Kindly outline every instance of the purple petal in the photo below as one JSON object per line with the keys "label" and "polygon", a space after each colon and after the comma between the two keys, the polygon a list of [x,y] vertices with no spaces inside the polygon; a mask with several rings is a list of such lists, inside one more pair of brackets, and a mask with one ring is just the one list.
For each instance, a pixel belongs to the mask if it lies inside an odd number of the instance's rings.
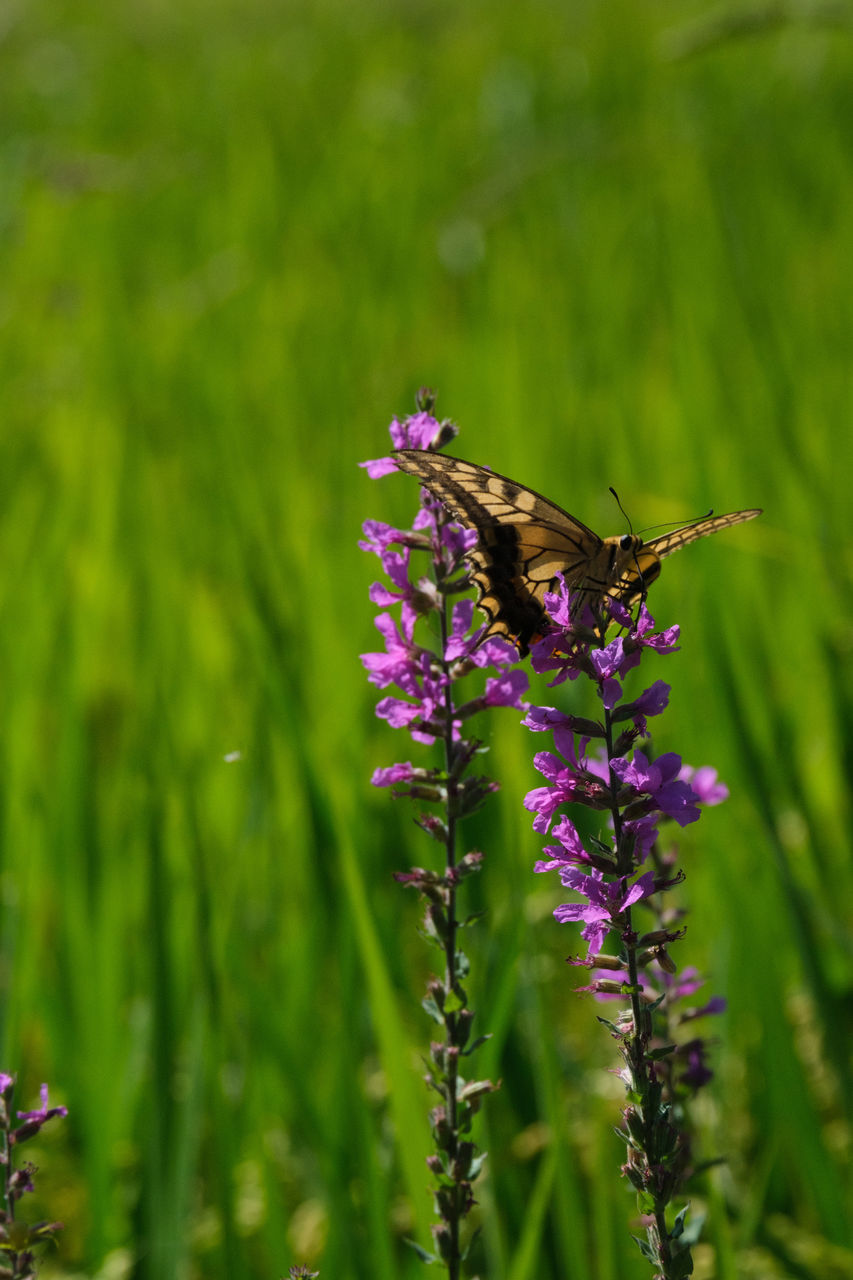
{"label": "purple petal", "polygon": [[410,762],[396,763],[388,767],[375,769],[371,779],[372,785],[379,787],[391,786],[399,782],[412,780],[415,775],[414,766]]}

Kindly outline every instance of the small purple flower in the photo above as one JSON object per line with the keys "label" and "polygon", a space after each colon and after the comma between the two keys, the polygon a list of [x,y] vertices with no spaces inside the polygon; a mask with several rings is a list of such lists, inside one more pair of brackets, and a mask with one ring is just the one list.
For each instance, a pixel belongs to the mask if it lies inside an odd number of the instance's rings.
{"label": "small purple flower", "polygon": [[452,560],[459,560],[477,544],[479,536],[476,530],[465,528],[451,521],[447,521],[442,525],[440,535],[441,541]]}
{"label": "small purple flower", "polygon": [[620,674],[626,657],[623,637],[620,636],[603,648],[592,650],[589,655],[591,665],[599,681],[605,681],[615,675]]}
{"label": "small purple flower", "polygon": [[397,590],[391,590],[379,581],[370,586],[369,595],[370,601],[382,609],[405,600],[411,601],[416,593],[409,576],[410,549],[406,547],[401,551],[384,550],[381,554],[382,567]]}
{"label": "small purple flower", "polygon": [[670,686],[661,680],[657,680],[637,698],[633,702],[622,704],[613,720],[624,721],[630,718],[634,723],[640,735],[645,735],[647,731],[647,717],[658,715],[668,706]]}
{"label": "small purple flower", "polygon": [[534,867],[535,872],[542,872],[554,869],[561,869],[566,865],[579,866],[590,865],[590,857],[585,848],[576,827],[567,816],[563,815],[551,834],[561,843],[554,845],[546,846],[543,852],[551,855],[550,860],[537,862]]}
{"label": "small purple flower", "polygon": [[632,759],[618,758],[611,760],[611,769],[621,782],[638,793],[648,795],[657,808],[683,826],[698,820],[700,815],[697,805],[697,796],[689,784],[678,779],[682,764],[681,757],[674,753],[665,753],[650,763],[644,753],[637,748]]}
{"label": "small purple flower", "polygon": [[[421,412],[407,418],[402,422],[395,417],[392,421],[389,428],[392,444],[395,449],[407,448],[428,449],[437,438],[441,429],[441,424],[427,412]],[[375,479],[394,472],[398,470],[396,462],[388,456],[358,464],[367,470],[369,476]]]}
{"label": "small purple flower", "polygon": [[581,935],[589,944],[588,956],[598,952],[604,939],[616,920],[626,909],[654,892],[654,872],[644,873],[634,884],[628,885],[626,876],[605,882],[603,873],[594,868],[586,872],[574,867],[562,867],[559,872],[562,883],[588,899],[586,904],[563,904],[555,909],[554,916],[560,923],[584,921],[586,925]]}
{"label": "small purple flower", "polygon": [[56,1116],[65,1117],[68,1113],[67,1108],[63,1106],[48,1108],[48,1084],[42,1084],[40,1091],[42,1105],[39,1109],[17,1113],[18,1117],[23,1123],[9,1134],[9,1140],[11,1144],[18,1144],[36,1135],[46,1122]]}
{"label": "small purple flower", "polygon": [[410,762],[401,762],[382,768],[377,768],[370,779],[373,786],[380,787],[385,787],[394,785],[400,782],[410,781],[414,779],[417,771]]}
{"label": "small purple flower", "polygon": [[644,647],[648,647],[661,654],[665,654],[677,651],[677,643],[680,637],[680,627],[676,624],[657,634],[653,634],[655,622],[644,601],[640,607],[636,627],[632,635],[632,640],[638,641]]}
{"label": "small purple flower", "polygon": [[543,601],[546,612],[557,628],[566,631],[571,630],[573,623],[573,612],[574,596],[566,584],[563,573],[557,573],[557,592],[544,592]]}
{"label": "small purple flower", "polygon": [[412,608],[404,603],[400,625],[388,614],[379,614],[375,619],[375,624],[385,640],[386,651],[359,655],[368,673],[368,680],[381,689],[395,683],[404,692],[417,693],[419,672],[418,651],[411,640],[416,616]]}
{"label": "small purple flower", "polygon": [[490,677],[486,679],[485,705],[489,707],[507,706],[523,711],[527,705],[523,700],[522,696],[527,690],[529,682],[526,673],[517,669],[502,673],[496,677]]}
{"label": "small purple flower", "polygon": [[[376,714],[379,718],[386,719],[392,727],[406,727],[415,741],[431,744],[437,735],[438,726],[433,727],[436,717],[443,709],[443,688],[447,682],[446,677],[435,673],[431,668],[429,654],[423,653],[421,662],[420,686],[412,691],[419,700],[414,703],[389,696],[379,701],[376,707]],[[459,733],[459,720],[453,719],[453,739],[457,740]]]}
{"label": "small purple flower", "polygon": [[712,766],[703,766],[696,768],[684,764],[679,774],[679,779],[689,784],[697,797],[699,803],[710,806],[721,803],[727,799],[729,795],[728,787],[719,780],[717,771]]}
{"label": "small purple flower", "polygon": [[652,815],[646,815],[639,818],[625,820],[622,825],[623,835],[634,838],[634,859],[637,864],[643,864],[649,855],[659,835],[657,818]]}
{"label": "small purple flower", "polygon": [[32,1111],[17,1111],[17,1117],[22,1120],[35,1120],[42,1124],[54,1116],[66,1117],[68,1113],[66,1106],[60,1106],[49,1108],[49,1092],[47,1083],[43,1083],[40,1089],[41,1107]]}
{"label": "small purple flower", "polygon": [[482,634],[482,629],[472,637],[473,647],[467,656],[468,661],[481,668],[489,666],[497,668],[514,665],[518,662],[518,654],[515,646],[508,641],[498,636],[493,636],[484,641],[480,638]]}
{"label": "small purple flower", "polygon": [[366,536],[358,542],[359,549],[376,554],[381,556],[389,545],[405,543],[407,535],[402,531],[386,523],[371,519],[363,521],[363,530]]}
{"label": "small purple flower", "polygon": [[468,633],[472,623],[473,615],[473,600],[468,599],[455,602],[452,608],[450,624],[450,632],[444,652],[444,659],[448,662],[454,662],[469,656],[469,652],[473,646],[473,638]]}
{"label": "small purple flower", "polygon": [[535,707],[530,708],[522,721],[523,725],[535,732],[551,731],[557,728],[563,728],[570,732],[573,728],[573,717],[552,707]]}
{"label": "small purple flower", "polygon": [[534,757],[534,766],[549,782],[550,786],[535,788],[526,794],[523,801],[525,808],[537,815],[533,822],[533,829],[545,835],[549,831],[553,815],[561,805],[572,802],[582,795],[589,796],[590,784],[573,753],[567,762],[551,752],[538,752]]}

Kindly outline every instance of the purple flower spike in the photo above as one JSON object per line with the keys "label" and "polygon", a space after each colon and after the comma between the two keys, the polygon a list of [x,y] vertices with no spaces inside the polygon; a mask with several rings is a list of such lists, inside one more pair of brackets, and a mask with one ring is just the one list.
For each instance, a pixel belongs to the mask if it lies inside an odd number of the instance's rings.
{"label": "purple flower spike", "polygon": [[[396,788],[391,794],[434,806],[436,811],[417,814],[417,826],[445,851],[443,868],[421,867],[395,874],[399,883],[417,891],[426,905],[423,932],[443,949],[442,974],[453,976],[431,980],[424,1005],[444,1031],[444,1040],[430,1044],[428,1083],[443,1101],[430,1115],[436,1150],[427,1163],[439,1180],[434,1197],[440,1224],[434,1229],[441,1259],[455,1275],[462,1261],[459,1225],[475,1203],[472,1185],[483,1160],[468,1137],[474,1112],[494,1086],[488,1081],[463,1081],[459,1073],[461,1053],[472,1053],[469,1032],[473,1017],[462,982],[468,963],[460,947],[463,928],[472,921],[457,915],[457,896],[466,878],[481,869],[482,853],[457,850],[461,821],[483,804],[498,787],[493,779],[473,774],[471,766],[484,750],[480,740],[462,734],[471,719],[501,706],[526,711],[527,675],[512,667],[519,657],[513,645],[496,636],[483,640],[484,628],[474,625],[474,601],[458,598],[470,576],[465,557],[478,541],[477,531],[461,527],[425,487],[411,530],[398,530],[377,521],[365,521],[362,548],[379,556],[386,579],[371,586],[369,599],[382,610],[400,609],[400,617],[385,611],[375,619],[385,650],[361,655],[370,683],[386,693],[376,704],[376,714],[392,727],[406,729],[414,743],[440,748],[431,768],[405,761],[376,769],[371,780],[376,787]],[[438,422],[429,411],[435,397],[421,391],[418,415],[390,424],[394,449],[438,450],[456,434],[450,422]],[[374,479],[400,469],[391,456],[363,464]],[[457,689],[464,678],[467,698],[460,706]]]}
{"label": "purple flower spike", "polygon": [[[631,700],[623,700],[623,684],[648,653],[662,658],[676,650],[680,631],[676,625],[658,634],[644,601],[634,617],[622,601],[574,598],[561,579],[544,600],[555,629],[530,648],[534,670],[553,673],[552,686],[584,677],[593,683],[601,720],[588,719],[547,706],[529,708],[523,723],[535,733],[552,732],[555,751],[537,751],[533,762],[548,784],[528,792],[523,804],[535,814],[534,829],[545,834],[553,826],[553,839],[535,865],[535,872],[557,871],[562,884],[579,894],[583,901],[560,904],[553,913],[557,922],[580,925],[587,959],[571,958],[571,963],[594,969],[595,978],[584,990],[598,999],[627,1004],[608,1025],[619,1046],[623,1064],[620,1074],[628,1092],[622,1132],[629,1153],[623,1171],[635,1188],[652,1227],[641,1247],[660,1275],[690,1275],[693,1265],[676,1231],[667,1236],[664,1259],[659,1224],[670,1220],[669,1206],[690,1168],[690,1135],[680,1131],[675,1107],[710,1078],[703,1040],[684,1041],[679,1029],[721,1006],[715,996],[701,1010],[681,1007],[702,981],[686,970],[680,978],[669,948],[683,936],[679,912],[659,900],[684,877],[675,868],[675,851],[659,847],[659,831],[671,819],[683,827],[699,818],[701,806],[717,803],[728,795],[713,769],[691,769],[674,751],[657,756],[636,744],[647,732],[647,721],[667,707],[671,687],[658,678]],[[561,810],[579,804],[608,815],[605,829],[594,837]],[[601,951],[612,932],[615,955]]]}

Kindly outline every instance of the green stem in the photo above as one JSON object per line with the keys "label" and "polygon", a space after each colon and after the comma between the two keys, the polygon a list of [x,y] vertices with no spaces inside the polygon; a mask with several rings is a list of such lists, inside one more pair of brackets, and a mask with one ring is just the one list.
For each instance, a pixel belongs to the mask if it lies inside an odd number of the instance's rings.
{"label": "green stem", "polygon": [[[456,956],[457,923],[456,916],[456,888],[452,878],[456,863],[457,800],[453,753],[453,708],[450,681],[446,679],[443,692],[443,734],[447,796],[446,846],[447,898],[447,925],[444,945],[445,963],[445,989],[447,993],[455,992],[457,963]],[[456,1052],[456,1012],[444,1011],[446,1058],[446,1099],[448,1127],[451,1135],[452,1149],[448,1154],[455,1165],[459,1145],[458,1082],[458,1062]],[[460,1208],[458,1190],[454,1198],[454,1210],[446,1224],[450,1234],[447,1267],[450,1280],[458,1280],[461,1266],[460,1245]],[[441,662],[445,677],[449,677],[449,665],[445,658],[448,639],[448,604],[446,594],[441,591],[440,626]],[[436,563],[436,575],[441,589],[442,565]]]}
{"label": "green stem", "polygon": [[[654,1118],[651,1114],[650,1089],[654,1078],[651,1064],[646,1053],[651,1031],[650,1015],[642,1003],[639,976],[637,937],[632,924],[632,911],[629,906],[622,914],[622,943],[627,965],[629,990],[633,1024],[633,1033],[626,1043],[626,1052],[632,1075],[632,1090],[638,1095],[644,1131],[651,1139],[651,1126]],[[613,820],[618,876],[628,876],[635,870],[632,853],[623,838],[622,816],[619,805],[617,780],[609,766],[614,756],[613,721],[609,710],[604,707],[604,723],[610,797],[610,811]],[[671,1258],[665,1211],[667,1202],[657,1195],[653,1209],[660,1280],[669,1280]],[[644,1144],[643,1155],[648,1169],[652,1163],[648,1140]]]}

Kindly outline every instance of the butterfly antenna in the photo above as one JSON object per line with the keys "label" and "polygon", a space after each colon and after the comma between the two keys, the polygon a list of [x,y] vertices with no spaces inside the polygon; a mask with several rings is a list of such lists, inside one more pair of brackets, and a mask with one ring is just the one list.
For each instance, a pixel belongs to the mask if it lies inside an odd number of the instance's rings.
{"label": "butterfly antenna", "polygon": [[633,529],[631,520],[622,504],[617,492],[612,486],[609,486],[609,490],[615,500],[620,511],[628,524],[629,532],[633,535]]}
{"label": "butterfly antenna", "polygon": [[676,520],[660,522],[655,525],[645,528],[640,531],[641,537],[656,530],[674,526],[681,526],[688,527],[702,520],[710,518],[714,513],[712,507],[708,512],[687,521],[681,520]]}

